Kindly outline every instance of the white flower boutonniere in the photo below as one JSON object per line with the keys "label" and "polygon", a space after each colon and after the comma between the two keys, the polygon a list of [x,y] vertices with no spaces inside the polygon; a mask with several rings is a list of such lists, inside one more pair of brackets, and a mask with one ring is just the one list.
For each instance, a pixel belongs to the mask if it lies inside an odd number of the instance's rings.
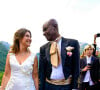
{"label": "white flower boutonniere", "polygon": [[68,46],[67,48],[66,46],[67,54],[68,56],[72,56],[72,51],[74,48],[75,47]]}

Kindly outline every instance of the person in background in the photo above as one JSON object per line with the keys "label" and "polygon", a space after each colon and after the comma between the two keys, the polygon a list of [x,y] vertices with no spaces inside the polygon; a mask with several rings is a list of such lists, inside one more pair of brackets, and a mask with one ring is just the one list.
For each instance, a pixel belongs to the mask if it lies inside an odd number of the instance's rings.
{"label": "person in background", "polygon": [[86,55],[84,49],[81,55],[80,54],[80,59],[84,58]]}
{"label": "person in background", "polygon": [[93,53],[94,48],[93,45],[86,45],[84,50],[85,50],[86,57],[85,57],[81,59],[80,60],[80,67],[81,71],[80,80],[81,81],[80,90],[96,90],[98,89],[93,89],[95,88],[91,86],[95,86],[98,82],[99,66],[99,62],[98,58],[97,58],[92,55]]}
{"label": "person in background", "polygon": [[96,38],[100,37],[100,33],[98,33],[94,35],[94,43],[93,44],[94,48],[93,55],[97,57],[98,57],[98,54],[96,52],[97,43],[96,42]]}
{"label": "person in background", "polygon": [[97,57],[99,60],[99,80],[97,81],[99,81],[97,85],[97,86],[100,90],[100,62],[99,51],[95,49],[97,48],[96,38],[99,38],[100,37],[100,33],[98,33],[94,35],[94,43],[93,44],[94,48],[93,55]]}
{"label": "person in background", "polygon": [[35,56],[29,49],[31,42],[31,32],[28,30],[24,28],[20,28],[22,29],[17,30],[14,35],[14,39],[13,44],[10,48],[10,50],[7,56],[5,70],[2,81],[1,85],[1,89],[0,90],[38,90],[38,62]]}
{"label": "person in background", "polygon": [[46,22],[43,26],[43,34],[49,42],[44,45],[40,47],[40,51],[39,68],[39,79],[40,81],[39,90],[76,90],[78,89],[78,85],[79,69],[80,71],[79,64],[80,64],[79,61],[80,54],[79,49],[79,44],[77,40],[71,39],[67,39],[63,37],[59,34],[58,24],[56,20],[54,19],[50,19],[50,20]]}

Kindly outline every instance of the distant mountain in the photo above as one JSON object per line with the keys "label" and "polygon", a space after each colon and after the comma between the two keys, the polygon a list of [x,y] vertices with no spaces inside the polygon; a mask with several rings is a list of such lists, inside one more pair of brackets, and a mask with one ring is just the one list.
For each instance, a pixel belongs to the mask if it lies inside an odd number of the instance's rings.
{"label": "distant mountain", "polygon": [[[10,44],[8,42],[0,41],[0,71],[4,71],[6,61],[6,57],[9,49],[10,48]],[[78,43],[80,44],[80,53],[81,55],[84,49],[84,47],[89,43],[82,42]],[[39,54],[38,52],[38,56],[39,58]],[[97,49],[98,49],[98,48],[97,47]]]}
{"label": "distant mountain", "polygon": [[6,57],[9,49],[10,48],[10,44],[8,42],[0,41],[0,71],[4,71],[6,61]]}
{"label": "distant mountain", "polygon": [[10,44],[8,42],[0,41],[0,43],[2,43],[8,51],[9,47],[10,49]]}

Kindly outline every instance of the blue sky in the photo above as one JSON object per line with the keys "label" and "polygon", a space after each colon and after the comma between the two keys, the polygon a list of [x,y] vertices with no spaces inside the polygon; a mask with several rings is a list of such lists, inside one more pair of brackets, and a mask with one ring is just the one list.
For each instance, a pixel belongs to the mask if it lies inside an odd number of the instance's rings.
{"label": "blue sky", "polygon": [[[39,47],[45,43],[47,42],[42,32],[42,26],[44,22],[52,18],[54,18],[58,21],[59,27],[59,31],[61,35],[67,38],[73,38],[79,40],[80,42],[84,42],[93,43],[93,37],[96,33],[100,32],[100,0],[1,0],[0,3],[0,41],[6,41],[11,44],[12,44],[13,40],[13,36],[16,30],[20,28],[24,27],[32,31],[32,41],[33,41],[30,48],[35,53],[39,51]],[[98,37],[97,42],[100,47],[100,38],[99,39]]]}

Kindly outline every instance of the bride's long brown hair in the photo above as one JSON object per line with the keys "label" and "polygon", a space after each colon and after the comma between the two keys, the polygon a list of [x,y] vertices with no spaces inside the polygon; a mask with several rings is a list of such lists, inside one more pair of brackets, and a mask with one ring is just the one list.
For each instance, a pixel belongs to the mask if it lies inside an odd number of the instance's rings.
{"label": "bride's long brown hair", "polygon": [[25,28],[20,28],[22,29],[17,30],[14,35],[13,44],[10,48],[10,51],[8,52],[13,53],[18,53],[20,49],[20,47],[19,44],[20,46],[19,42],[24,36],[26,32],[29,32],[30,34],[30,36],[32,36],[30,30],[29,30]]}

